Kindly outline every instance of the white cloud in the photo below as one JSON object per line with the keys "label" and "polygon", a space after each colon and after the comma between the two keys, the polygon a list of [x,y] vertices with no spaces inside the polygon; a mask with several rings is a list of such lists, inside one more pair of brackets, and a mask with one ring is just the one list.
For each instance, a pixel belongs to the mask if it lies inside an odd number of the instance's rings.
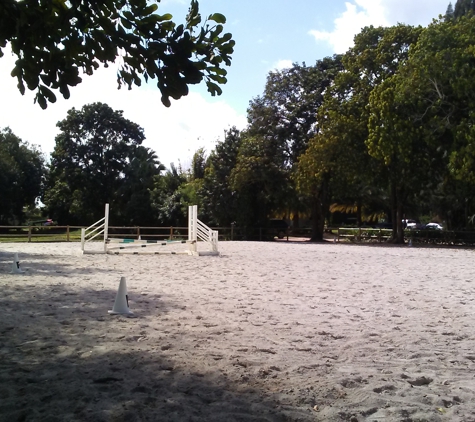
{"label": "white cloud", "polygon": [[22,97],[16,86],[16,80],[9,75],[15,61],[6,54],[0,61],[0,90],[2,97],[0,104],[0,129],[9,126],[15,134],[25,141],[40,145],[47,155],[53,151],[58,130],[55,126],[57,122],[66,118],[67,111],[72,108],[81,109],[83,105],[95,102],[106,103],[115,110],[124,110],[124,117],[144,127],[146,138],[144,145],[154,150],[162,163],[168,167],[171,161],[178,165],[178,160],[186,164],[198,148],[203,147],[210,153],[218,139],[223,139],[224,131],[234,125],[241,129],[246,126],[246,117],[239,114],[224,101],[211,101],[197,93],[192,92],[178,101],[172,101],[172,106],[168,109],[161,104],[159,91],[153,83],[140,87],[134,87],[130,92],[125,88],[117,90],[115,68],[101,69],[92,76],[85,76],[82,83],[71,89],[71,98],[65,101],[58,92],[58,101],[54,104],[49,104],[47,110],[42,110],[37,104],[33,104],[33,94],[29,91]]}
{"label": "white cloud", "polygon": [[[196,150],[202,147],[206,149],[208,154],[213,150],[218,140],[224,140],[224,131],[235,125],[242,130],[247,124],[246,116],[240,116],[226,103],[222,101],[210,103],[198,93],[190,93],[188,96],[173,102],[171,108],[166,108],[159,104],[150,108],[146,105],[132,110],[124,111],[124,115],[144,127],[147,139],[144,145],[149,147],[156,151],[161,162],[167,166],[172,162],[178,165],[178,158],[186,168]],[[148,91],[146,95],[141,95],[141,100],[149,104],[156,103],[154,91]]]}
{"label": "white cloud", "polygon": [[317,41],[326,41],[331,45],[335,53],[345,53],[353,44],[353,39],[356,34],[360,32],[363,27],[371,25],[378,26],[389,24],[384,15],[384,9],[381,4],[381,0],[355,0],[355,3],[345,2],[346,10],[334,22],[334,28],[332,32],[313,30],[308,32],[314,36]]}
{"label": "white cloud", "polygon": [[291,68],[293,67],[293,64],[292,60],[280,60],[273,65],[273,70],[281,70]]}
{"label": "white cloud", "polygon": [[371,25],[376,26],[387,26],[396,24],[400,22],[412,25],[426,25],[430,23],[433,18],[437,18],[439,14],[444,14],[448,4],[447,0],[419,0],[417,3],[412,0],[354,0],[345,4],[346,10],[338,17],[334,21],[334,29],[329,31],[310,30],[309,34],[313,36],[317,42],[327,42],[333,49],[335,53],[345,53],[353,44],[354,36],[360,32],[363,27]]}
{"label": "white cloud", "polygon": [[[450,1],[448,0],[420,0],[416,1],[412,0],[382,0],[382,3],[385,10],[385,13],[391,25],[399,22],[411,25],[421,25],[426,26],[434,19],[438,18],[439,15],[444,15]],[[456,1],[452,0],[452,4],[455,5]]]}

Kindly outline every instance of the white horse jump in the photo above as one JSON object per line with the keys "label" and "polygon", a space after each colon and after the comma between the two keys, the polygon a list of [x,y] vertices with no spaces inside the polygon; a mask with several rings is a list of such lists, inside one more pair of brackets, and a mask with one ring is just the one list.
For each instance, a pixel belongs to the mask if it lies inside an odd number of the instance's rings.
{"label": "white horse jump", "polygon": [[[108,237],[109,221],[109,204],[105,205],[105,217],[95,223],[81,232],[81,248],[83,253],[94,253],[121,254],[125,253],[134,254],[184,254],[199,256],[200,255],[219,255],[218,248],[218,231],[211,229],[203,223],[197,217],[197,206],[190,206],[188,220],[188,240],[174,240],[166,241],[125,239]],[[175,251],[168,250],[142,250],[144,248],[175,245],[178,244],[188,244],[188,249]],[[103,233],[103,246],[99,249],[90,249],[86,250],[86,244],[102,235]],[[198,251],[198,246],[199,240],[208,245],[208,251]],[[132,249],[140,247],[140,252]]]}

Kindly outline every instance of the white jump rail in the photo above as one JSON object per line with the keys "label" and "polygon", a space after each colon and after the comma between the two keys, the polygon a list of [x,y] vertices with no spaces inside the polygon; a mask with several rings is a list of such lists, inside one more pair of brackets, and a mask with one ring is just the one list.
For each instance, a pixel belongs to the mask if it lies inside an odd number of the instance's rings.
{"label": "white jump rail", "polygon": [[[175,254],[185,254],[190,255],[190,250],[157,250],[156,246],[167,246],[181,244],[189,244],[187,240],[158,241],[152,240],[143,240],[125,239],[116,238],[107,240],[107,254],[152,254],[156,255]],[[140,253],[135,249],[140,248]],[[149,248],[146,250],[142,249],[144,248]]]}

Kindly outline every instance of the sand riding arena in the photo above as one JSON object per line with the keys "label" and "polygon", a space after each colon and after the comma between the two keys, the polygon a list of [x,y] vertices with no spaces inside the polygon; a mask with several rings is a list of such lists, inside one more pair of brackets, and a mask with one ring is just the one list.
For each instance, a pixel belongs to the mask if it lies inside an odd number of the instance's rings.
{"label": "sand riding arena", "polygon": [[[396,421],[475,421],[475,251],[464,249],[420,248],[278,242],[220,242],[220,256],[138,255],[81,254],[77,243],[0,243],[0,378],[0,421]],[[128,305],[134,316],[110,315],[122,276],[127,280]],[[24,273],[10,274],[15,252]]]}

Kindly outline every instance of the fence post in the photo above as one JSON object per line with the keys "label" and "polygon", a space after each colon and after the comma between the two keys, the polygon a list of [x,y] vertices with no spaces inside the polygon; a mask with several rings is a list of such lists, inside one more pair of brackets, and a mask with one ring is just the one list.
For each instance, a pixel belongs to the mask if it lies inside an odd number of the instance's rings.
{"label": "fence post", "polygon": [[32,242],[31,241],[32,235],[32,228],[30,225],[28,228],[28,243]]}
{"label": "fence post", "polygon": [[106,203],[105,206],[104,228],[103,232],[104,234],[104,240],[103,245],[104,249],[104,253],[107,253],[107,243],[109,236],[108,229],[109,231],[109,203]]}
{"label": "fence post", "polygon": [[84,254],[85,240],[85,228],[81,228],[81,249]]}
{"label": "fence post", "polygon": [[67,242],[71,241],[70,240],[70,229],[69,224],[66,228],[66,232]]}
{"label": "fence post", "polygon": [[140,228],[141,227],[137,226],[137,240],[138,240],[142,239],[140,237]]}
{"label": "fence post", "polygon": [[235,224],[231,223],[231,242],[233,239],[234,225]]}
{"label": "fence post", "polygon": [[173,240],[173,226],[171,226],[170,229],[170,240]]}

